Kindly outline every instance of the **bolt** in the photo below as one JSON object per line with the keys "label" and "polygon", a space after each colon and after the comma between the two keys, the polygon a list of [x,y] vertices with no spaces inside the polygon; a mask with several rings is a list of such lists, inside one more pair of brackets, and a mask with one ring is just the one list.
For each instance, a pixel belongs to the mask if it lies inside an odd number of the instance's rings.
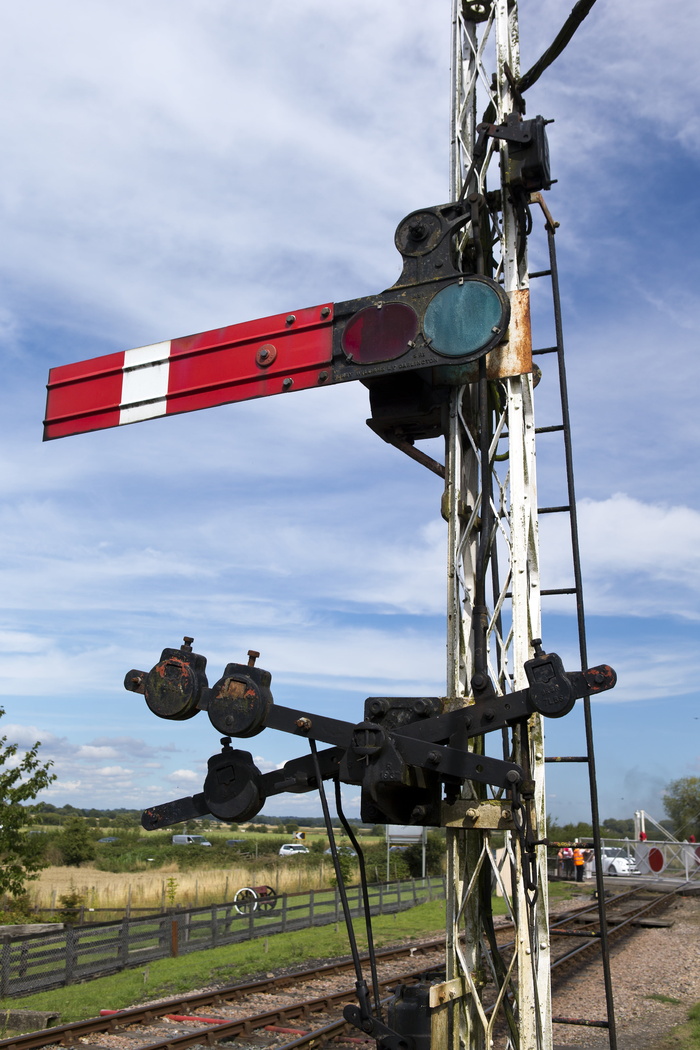
{"label": "bolt", "polygon": [[505,809],[504,808],[501,812],[501,818],[505,821],[509,821],[513,818],[509,810]]}
{"label": "bolt", "polygon": [[249,657],[248,664],[249,667],[254,667],[256,659],[260,657],[260,652],[252,650],[248,650],[247,656]]}
{"label": "bolt", "polygon": [[326,371],[322,371],[321,373],[320,371],[318,378],[318,382],[325,382],[328,378],[328,374]]}
{"label": "bolt", "polygon": [[601,673],[596,673],[593,677],[594,682],[597,684],[602,684],[605,680],[605,676]]}
{"label": "bolt", "polygon": [[296,720],[295,724],[297,728],[305,732],[310,730],[312,725],[312,720],[306,717],[302,717]]}
{"label": "bolt", "polygon": [[494,334],[496,334],[500,332],[500,330],[499,326],[493,326],[491,330]]}
{"label": "bolt", "polygon": [[282,384],[284,389],[290,389],[293,385],[293,379],[289,377],[287,377],[283,380],[283,384]]}
{"label": "bolt", "polygon": [[466,817],[470,819],[470,820],[474,820],[478,817],[478,813],[477,809],[473,808],[469,808],[466,812]]}
{"label": "bolt", "polygon": [[258,351],[258,356],[260,360],[265,360],[269,355],[269,350],[263,347]]}
{"label": "bolt", "polygon": [[427,713],[428,705],[424,699],[417,699],[413,705],[413,710],[415,714],[421,715]]}
{"label": "bolt", "polygon": [[286,317],[286,324],[289,325],[293,324],[296,320],[296,319],[295,315],[291,314]]}
{"label": "bolt", "polygon": [[329,316],[331,311],[329,307],[323,307],[321,311],[321,317],[325,318]]}
{"label": "bolt", "polygon": [[192,651],[192,644],[194,641],[193,637],[184,636],[183,641],[184,644],[180,647],[182,651]]}
{"label": "bolt", "polygon": [[487,709],[483,715],[483,720],[486,722],[492,722],[495,717],[495,712],[491,709]]}
{"label": "bolt", "polygon": [[427,235],[427,229],[424,223],[420,222],[415,222],[409,225],[409,234],[416,240],[423,240]]}
{"label": "bolt", "polygon": [[440,754],[435,751],[428,753],[427,759],[430,763],[436,765],[440,763]]}
{"label": "bolt", "polygon": [[506,775],[506,779],[509,783],[514,784],[519,782],[521,778],[519,773],[515,770],[510,770]]}
{"label": "bolt", "polygon": [[143,681],[143,677],[139,675],[138,676],[134,676],[131,680],[133,685],[135,686],[139,686],[141,685]]}
{"label": "bolt", "polygon": [[472,686],[477,689],[482,688],[486,683],[486,676],[480,673],[476,673],[472,678]]}

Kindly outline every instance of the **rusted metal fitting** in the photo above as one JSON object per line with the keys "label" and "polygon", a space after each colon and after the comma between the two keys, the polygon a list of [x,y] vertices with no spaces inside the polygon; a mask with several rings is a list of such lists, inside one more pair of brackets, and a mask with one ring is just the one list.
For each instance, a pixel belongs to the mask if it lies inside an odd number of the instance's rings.
{"label": "rusted metal fitting", "polygon": [[248,650],[247,654],[249,658],[248,661],[248,666],[251,667],[255,666],[255,660],[261,656],[260,652],[253,650]]}
{"label": "rusted metal fitting", "polygon": [[302,731],[307,732],[311,729],[312,725],[311,719],[304,717],[300,717],[295,723],[296,727]]}

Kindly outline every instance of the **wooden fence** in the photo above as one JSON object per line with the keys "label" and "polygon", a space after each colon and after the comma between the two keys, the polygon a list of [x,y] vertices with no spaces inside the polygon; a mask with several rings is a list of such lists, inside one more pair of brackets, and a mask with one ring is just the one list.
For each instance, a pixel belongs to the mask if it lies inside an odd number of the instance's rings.
{"label": "wooden fence", "polygon": [[[280,895],[273,910],[253,909],[241,914],[232,902],[141,918],[126,918],[120,923],[68,926],[53,933],[44,932],[19,939],[6,935],[1,938],[0,959],[0,998],[25,995],[117,972],[125,968],[141,966],[158,959],[239,942],[258,937],[342,921],[343,914],[337,890],[317,890],[305,893]],[[445,895],[444,879],[440,877],[369,886],[370,909],[373,915],[396,912]],[[353,917],[363,914],[360,887],[348,887],[347,892]]]}

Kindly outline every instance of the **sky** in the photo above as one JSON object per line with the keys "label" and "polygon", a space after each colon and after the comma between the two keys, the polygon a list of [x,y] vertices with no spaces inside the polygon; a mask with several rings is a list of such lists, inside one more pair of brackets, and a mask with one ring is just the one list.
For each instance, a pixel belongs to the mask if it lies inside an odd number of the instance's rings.
{"label": "sky", "polygon": [[[0,673],[1,732],[24,747],[38,739],[58,778],[42,797],[58,805],[143,808],[198,791],[219,737],[203,713],[185,724],[158,720],[121,683],[129,668],[150,668],[167,648],[192,635],[214,682],[227,663],[258,649],[279,703],[359,722],[367,695],[441,695],[445,688],[445,525],[440,516],[441,481],[369,432],[367,393],[360,383],[302,392],[41,443],[46,378],[50,367],[266,315],[373,293],[393,283],[401,269],[392,234],[404,214],[448,200],[450,3],[446,0],[357,0],[352,4],[149,0],[30,0],[2,12],[0,335],[3,363],[0,457]],[[679,5],[664,19],[653,0],[600,0],[564,54],[528,94],[528,114],[555,118],[548,130],[555,187],[546,195],[557,229],[591,663],[615,666],[620,684],[592,705],[602,817],[623,818],[642,807],[660,820],[664,787],[676,778],[700,774],[699,634],[700,602],[700,509],[697,318],[700,281],[700,127],[697,5]],[[550,43],[571,6],[552,0],[521,0],[522,69]],[[548,768],[548,811],[561,821],[588,819],[587,788],[580,767]],[[569,599],[549,598],[543,609],[544,646],[577,667],[576,625]],[[546,518],[540,527],[544,587],[569,585],[565,523]],[[564,479],[556,444],[543,437],[538,447],[539,503],[562,502]],[[297,741],[270,730],[242,744],[265,772],[299,753]],[[546,727],[549,755],[584,753],[579,708]],[[313,794],[270,799],[267,814],[318,814]],[[536,404],[539,426],[558,421],[546,381]],[[536,344],[552,340],[545,306],[536,306]],[[357,788],[346,789],[347,813],[357,815]],[[543,261],[543,239],[534,237],[531,263]]]}

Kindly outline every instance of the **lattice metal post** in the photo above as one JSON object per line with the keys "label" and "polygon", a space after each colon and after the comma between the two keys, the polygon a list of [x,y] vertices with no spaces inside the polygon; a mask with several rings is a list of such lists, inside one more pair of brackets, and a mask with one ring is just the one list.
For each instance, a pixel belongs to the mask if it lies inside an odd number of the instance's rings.
{"label": "lattice metal post", "polygon": [[[531,640],[541,634],[532,374],[500,372],[501,404],[482,367],[481,380],[455,390],[451,397],[446,456],[446,488],[443,512],[448,521],[448,605],[447,692],[459,702],[469,703],[472,677],[484,664],[475,659],[475,621],[485,623],[487,671],[498,692],[525,687],[523,664],[532,655]],[[516,925],[516,949],[512,960],[500,960],[488,935],[484,883],[494,869],[505,893],[509,883],[498,866],[489,831],[468,830],[465,826],[447,828],[448,885],[447,980],[462,997],[453,1007],[449,1037],[450,1047],[519,1046],[522,1050],[551,1049],[551,1018],[546,857],[544,846],[537,849],[537,893],[526,890],[519,836],[507,832],[507,852],[513,887],[509,902]],[[504,142],[475,162],[476,125],[481,118],[499,124],[517,108],[511,85],[519,73],[518,10],[515,0],[453,0],[451,198],[501,189],[500,221],[491,211],[496,271],[510,297],[514,320],[511,329],[530,352],[529,299],[526,253],[505,184],[509,149]],[[536,788],[530,812],[539,838],[544,836],[544,752],[541,719],[533,718],[526,732],[516,731],[507,746],[514,760],[530,772]],[[482,610],[477,575],[485,576],[483,532],[490,529],[494,543],[487,546],[490,594]],[[488,420],[488,468],[484,471],[483,430]],[[462,795],[478,804],[478,792],[468,783]],[[475,229],[467,227],[465,238],[475,240]],[[504,447],[508,449],[504,468],[500,470]]]}

